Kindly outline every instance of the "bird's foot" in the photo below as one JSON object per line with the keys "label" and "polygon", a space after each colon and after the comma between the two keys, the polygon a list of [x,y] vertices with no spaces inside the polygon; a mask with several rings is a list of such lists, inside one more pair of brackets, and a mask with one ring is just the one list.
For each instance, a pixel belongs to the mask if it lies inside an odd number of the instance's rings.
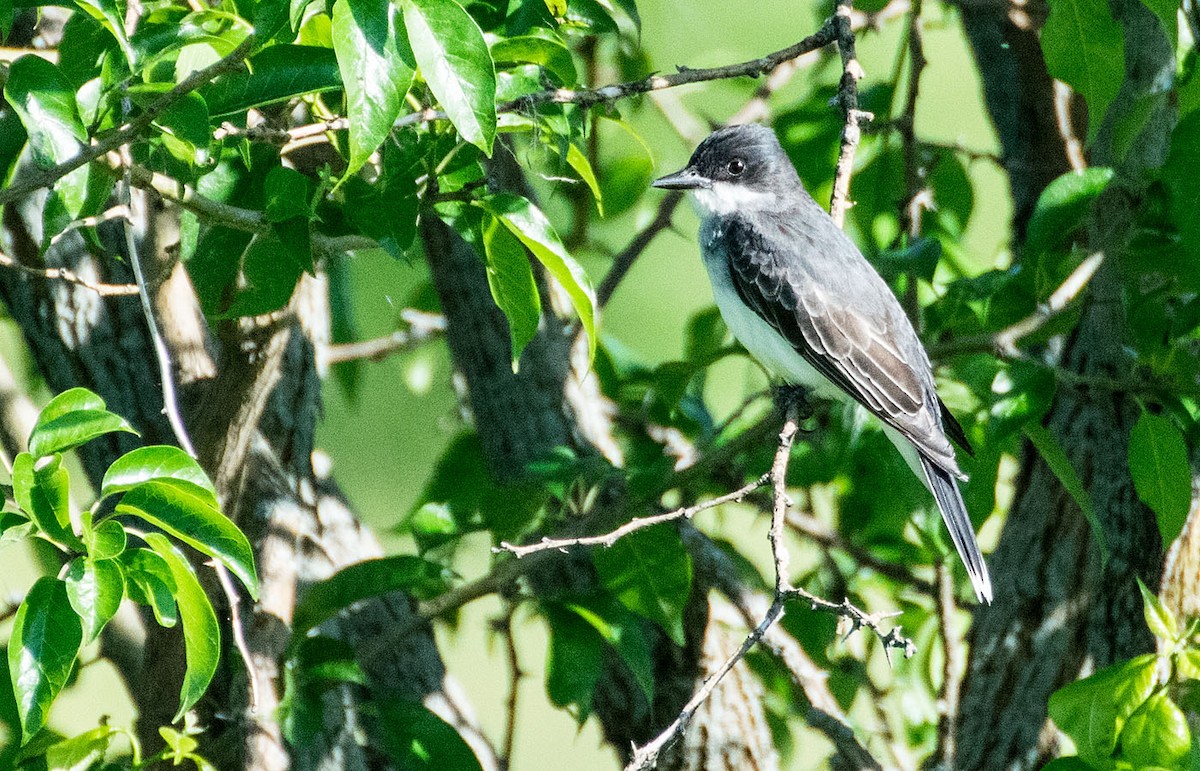
{"label": "bird's foot", "polygon": [[809,390],[806,386],[791,384],[781,384],[773,387],[773,396],[777,410],[782,414],[786,415],[791,407],[795,407],[798,421],[802,423],[813,417],[815,411],[808,400]]}

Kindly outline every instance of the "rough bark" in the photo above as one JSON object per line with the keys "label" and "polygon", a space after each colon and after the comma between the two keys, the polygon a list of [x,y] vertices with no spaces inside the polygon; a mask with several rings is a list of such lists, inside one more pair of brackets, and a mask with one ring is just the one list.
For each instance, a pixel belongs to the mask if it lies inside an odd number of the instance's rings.
{"label": "rough bark", "polygon": [[[1135,495],[1127,463],[1128,435],[1139,409],[1129,396],[1106,388],[1061,387],[1047,418],[1047,427],[1064,449],[1090,495],[1111,556],[1102,566],[1095,537],[1077,505],[1038,456],[1027,453],[1017,485],[1017,497],[991,562],[996,578],[996,602],[977,611],[957,733],[959,768],[1035,768],[1054,753],[1054,734],[1046,729],[1046,704],[1051,693],[1089,666],[1099,667],[1153,648],[1153,641],[1141,619],[1136,576],[1155,586],[1162,560],[1155,518]],[[1128,246],[1147,171],[1164,161],[1175,116],[1164,95],[1154,92],[1154,78],[1175,62],[1159,21],[1147,8],[1129,0],[1112,0],[1112,12],[1125,31],[1126,81],[1092,148],[1094,164],[1118,166],[1117,180],[1094,205],[1089,228],[1089,246],[1106,257],[1085,298],[1084,313],[1056,365],[1077,376],[1121,380],[1132,376],[1134,362],[1122,346],[1126,336],[1122,257]],[[1124,159],[1114,151],[1112,126],[1142,99],[1152,104],[1148,121]]]}

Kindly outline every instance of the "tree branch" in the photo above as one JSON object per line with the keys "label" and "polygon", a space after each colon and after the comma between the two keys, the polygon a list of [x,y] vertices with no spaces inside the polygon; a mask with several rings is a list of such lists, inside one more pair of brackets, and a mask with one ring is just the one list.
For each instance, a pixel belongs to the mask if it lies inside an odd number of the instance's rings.
{"label": "tree branch", "polygon": [[835,14],[832,21],[843,65],[843,73],[838,90],[838,102],[843,112],[844,119],[830,208],[831,216],[839,227],[843,227],[846,213],[851,204],[849,198],[849,188],[857,146],[861,137],[860,122],[873,120],[874,115],[858,109],[857,81],[863,77],[863,70],[856,57],[854,33],[852,23],[853,6],[851,0],[838,0]]}
{"label": "tree branch", "polygon": [[443,334],[445,330],[445,318],[441,315],[406,308],[400,314],[403,321],[408,324],[408,329],[399,329],[387,335],[367,340],[350,343],[332,344],[326,348],[327,361],[332,364],[365,359],[379,361],[393,354],[411,350],[426,342]]}
{"label": "tree branch", "polygon": [[77,156],[47,169],[31,169],[25,172],[19,182],[0,192],[0,206],[25,196],[40,188],[49,187],[64,176],[78,168],[124,146],[135,139],[161,115],[183,97],[218,77],[239,67],[253,47],[256,40],[255,35],[250,35],[225,57],[204,68],[196,71],[152,103],[136,117],[114,132],[81,149]]}
{"label": "tree branch", "polygon": [[61,280],[91,290],[101,296],[130,296],[138,293],[138,288],[136,284],[110,284],[94,282],[84,278],[67,268],[37,268],[27,265],[0,251],[0,265],[40,279],[51,280]]}

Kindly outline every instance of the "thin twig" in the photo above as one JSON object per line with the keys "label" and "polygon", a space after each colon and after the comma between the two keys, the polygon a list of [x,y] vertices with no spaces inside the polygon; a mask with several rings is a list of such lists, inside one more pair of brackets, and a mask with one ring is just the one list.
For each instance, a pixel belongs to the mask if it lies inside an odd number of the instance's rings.
{"label": "thin twig", "polygon": [[863,70],[856,56],[852,17],[853,11],[852,0],[838,0],[833,22],[843,66],[843,73],[840,81],[837,100],[842,110],[844,119],[830,208],[831,217],[839,227],[843,226],[847,210],[850,206],[849,191],[850,179],[852,175],[856,150],[861,137],[861,122],[873,120],[873,114],[858,109],[858,96],[857,81],[863,77]]}
{"label": "thin twig", "polygon": [[5,253],[0,252],[0,265],[41,279],[66,281],[97,293],[102,296],[130,296],[138,293],[138,287],[134,284],[110,284],[93,282],[66,268],[37,268],[23,264]]}
{"label": "thin twig", "polygon": [[[921,234],[921,212],[930,206],[931,200],[924,190],[920,146],[915,133],[916,109],[919,96],[920,78],[928,62],[924,54],[921,24],[922,0],[912,0],[907,33],[907,47],[909,63],[909,75],[903,112],[894,124],[901,137],[906,196],[900,212],[901,229],[913,240]],[[916,282],[909,280],[910,292],[915,300]]]}
{"label": "thin twig", "polygon": [[502,747],[497,761],[501,769],[510,769],[515,745],[520,689],[521,682],[526,675],[520,664],[519,654],[513,631],[513,618],[516,606],[509,604],[504,617],[497,622],[497,628],[504,637],[507,660],[510,675],[509,690],[506,707],[506,722]]}
{"label": "thin twig", "polygon": [[954,628],[954,615],[956,608],[954,583],[947,565],[943,560],[937,567],[936,580],[937,586],[936,601],[940,642],[943,649],[943,680],[937,704],[939,714],[938,731],[938,746],[935,754],[942,768],[951,769],[956,767],[955,760],[956,750],[955,735],[962,680],[963,652],[960,640]]}
{"label": "thin twig", "polygon": [[768,473],[734,491],[695,505],[656,515],[635,518],[612,531],[601,535],[554,539],[544,538],[538,542],[526,545],[516,545],[502,541],[492,552],[509,552],[519,559],[535,553],[553,550],[563,552],[572,547],[589,546],[610,547],[622,538],[641,530],[660,524],[691,518],[698,513],[731,502],[740,502],[750,493],[768,483],[773,477]]}
{"label": "thin twig", "polygon": [[196,71],[153,102],[135,118],[127,122],[119,129],[105,135],[93,144],[83,147],[77,155],[48,169],[29,169],[22,176],[20,180],[8,188],[0,191],[0,206],[25,196],[36,190],[53,185],[56,181],[78,168],[126,145],[136,138],[160,116],[180,99],[223,74],[237,69],[252,49],[256,39],[254,35],[250,35],[229,54],[211,65]]}
{"label": "thin twig", "polygon": [[401,317],[409,326],[405,329],[399,329],[387,335],[367,340],[350,343],[333,344],[328,346],[327,353],[329,363],[340,363],[349,361],[364,360],[380,361],[391,355],[411,350],[441,335],[445,330],[445,319],[443,315],[408,309],[401,312]]}
{"label": "thin twig", "polygon": [[995,333],[966,336],[929,346],[930,358],[938,359],[961,354],[992,352],[1003,358],[1017,358],[1020,352],[1016,345],[1024,338],[1036,332],[1062,312],[1086,287],[1104,260],[1104,252],[1095,252],[1086,257],[1055,290],[1045,303],[1039,305],[1033,313]]}

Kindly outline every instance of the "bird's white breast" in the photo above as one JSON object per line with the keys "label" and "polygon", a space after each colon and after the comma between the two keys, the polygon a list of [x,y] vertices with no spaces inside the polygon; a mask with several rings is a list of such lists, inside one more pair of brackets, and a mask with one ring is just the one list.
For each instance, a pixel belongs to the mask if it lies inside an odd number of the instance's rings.
{"label": "bird's white breast", "polygon": [[717,218],[706,218],[702,223],[700,234],[703,260],[710,279],[716,303],[725,322],[735,337],[759,363],[774,375],[789,383],[806,386],[820,397],[847,400],[848,396],[809,364],[785,338],[742,301],[733,285],[727,257],[721,244],[721,235]]}

